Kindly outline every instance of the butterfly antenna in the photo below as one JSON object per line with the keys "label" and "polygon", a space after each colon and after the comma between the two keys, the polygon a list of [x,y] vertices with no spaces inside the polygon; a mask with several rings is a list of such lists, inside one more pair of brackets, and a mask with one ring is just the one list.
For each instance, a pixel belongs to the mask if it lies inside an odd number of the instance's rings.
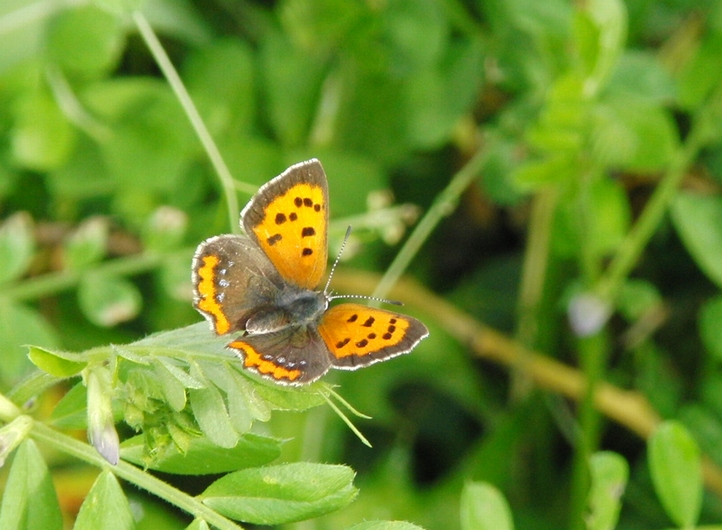
{"label": "butterfly antenna", "polygon": [[324,289],[324,293],[328,293],[328,289],[336,268],[339,262],[346,245],[351,233],[351,227],[349,224],[341,246],[336,258],[333,264],[326,284]]}
{"label": "butterfly antenna", "polygon": [[[335,295],[326,297],[328,300],[341,299],[363,299],[376,301],[387,304],[400,306],[403,305],[400,301],[390,300],[376,297],[360,295]],[[350,225],[347,230],[338,254],[331,268],[328,279],[323,292],[328,294],[328,289],[336,268],[340,260],[340,258],[344,250],[352,229]]]}

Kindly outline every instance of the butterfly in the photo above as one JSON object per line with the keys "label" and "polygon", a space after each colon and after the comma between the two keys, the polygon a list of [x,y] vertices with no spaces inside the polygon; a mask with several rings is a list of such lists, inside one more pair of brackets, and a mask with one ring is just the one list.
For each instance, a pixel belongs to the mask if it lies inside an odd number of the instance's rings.
{"label": "butterfly", "polygon": [[353,370],[409,352],[428,334],[427,327],[417,319],[391,311],[369,307],[355,303],[341,303],[330,307],[331,297],[325,290],[316,290],[327,268],[329,204],[327,178],[320,161],[312,159],[294,165],[261,187],[241,212],[241,223],[246,235],[222,235],[209,238],[199,245],[193,258],[192,275],[194,290],[194,306],[209,322],[213,331],[219,335],[239,333],[227,346],[241,358],[245,368],[277,383],[285,385],[303,385],[317,380],[331,368]]}

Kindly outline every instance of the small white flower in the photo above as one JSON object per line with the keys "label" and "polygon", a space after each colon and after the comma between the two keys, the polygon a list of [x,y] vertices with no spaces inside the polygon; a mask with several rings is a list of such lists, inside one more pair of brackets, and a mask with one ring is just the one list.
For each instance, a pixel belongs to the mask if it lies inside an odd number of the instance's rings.
{"label": "small white flower", "polygon": [[109,463],[116,465],[119,460],[119,437],[115,428],[112,410],[110,374],[105,367],[94,367],[86,372],[85,380],[87,389],[88,436],[90,442],[96,449]]}
{"label": "small white flower", "polygon": [[592,335],[598,332],[606,323],[611,313],[610,305],[596,295],[588,292],[575,295],[570,301],[568,307],[568,316],[571,327],[575,334],[580,337],[584,337]]}

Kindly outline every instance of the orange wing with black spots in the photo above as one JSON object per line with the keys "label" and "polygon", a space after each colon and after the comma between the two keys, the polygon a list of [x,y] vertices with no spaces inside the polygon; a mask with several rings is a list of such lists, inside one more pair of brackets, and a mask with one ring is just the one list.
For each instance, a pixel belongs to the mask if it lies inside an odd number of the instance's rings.
{"label": "orange wing with black spots", "polygon": [[414,318],[390,311],[347,303],[332,307],[325,312],[318,327],[318,331],[332,355],[332,365],[337,368],[352,370],[411,351],[419,341],[428,335],[428,330],[421,322]]}
{"label": "orange wing with black spots", "polygon": [[306,289],[315,289],[325,273],[328,250],[328,193],[326,176],[319,161],[314,159],[293,166],[263,186],[241,213],[243,225],[248,235],[257,243],[285,280]]}

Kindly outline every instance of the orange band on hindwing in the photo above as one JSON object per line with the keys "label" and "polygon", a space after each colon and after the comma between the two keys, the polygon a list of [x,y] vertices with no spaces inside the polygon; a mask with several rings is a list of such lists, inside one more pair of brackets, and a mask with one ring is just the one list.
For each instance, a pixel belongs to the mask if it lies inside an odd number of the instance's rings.
{"label": "orange band on hindwing", "polygon": [[271,376],[274,380],[279,381],[286,379],[293,382],[303,374],[300,370],[290,370],[273,363],[272,361],[263,359],[260,353],[247,343],[241,340],[236,340],[227,345],[229,347],[243,352],[243,359],[245,368],[253,369],[264,375]]}
{"label": "orange band on hindwing", "polygon": [[200,299],[197,304],[198,309],[207,314],[211,315],[214,321],[213,325],[216,332],[221,335],[227,333],[230,329],[230,323],[216,299],[217,291],[215,281],[215,269],[219,262],[218,256],[212,255],[201,257],[203,265],[199,268],[197,273],[200,279],[197,286],[197,290],[200,295]]}

